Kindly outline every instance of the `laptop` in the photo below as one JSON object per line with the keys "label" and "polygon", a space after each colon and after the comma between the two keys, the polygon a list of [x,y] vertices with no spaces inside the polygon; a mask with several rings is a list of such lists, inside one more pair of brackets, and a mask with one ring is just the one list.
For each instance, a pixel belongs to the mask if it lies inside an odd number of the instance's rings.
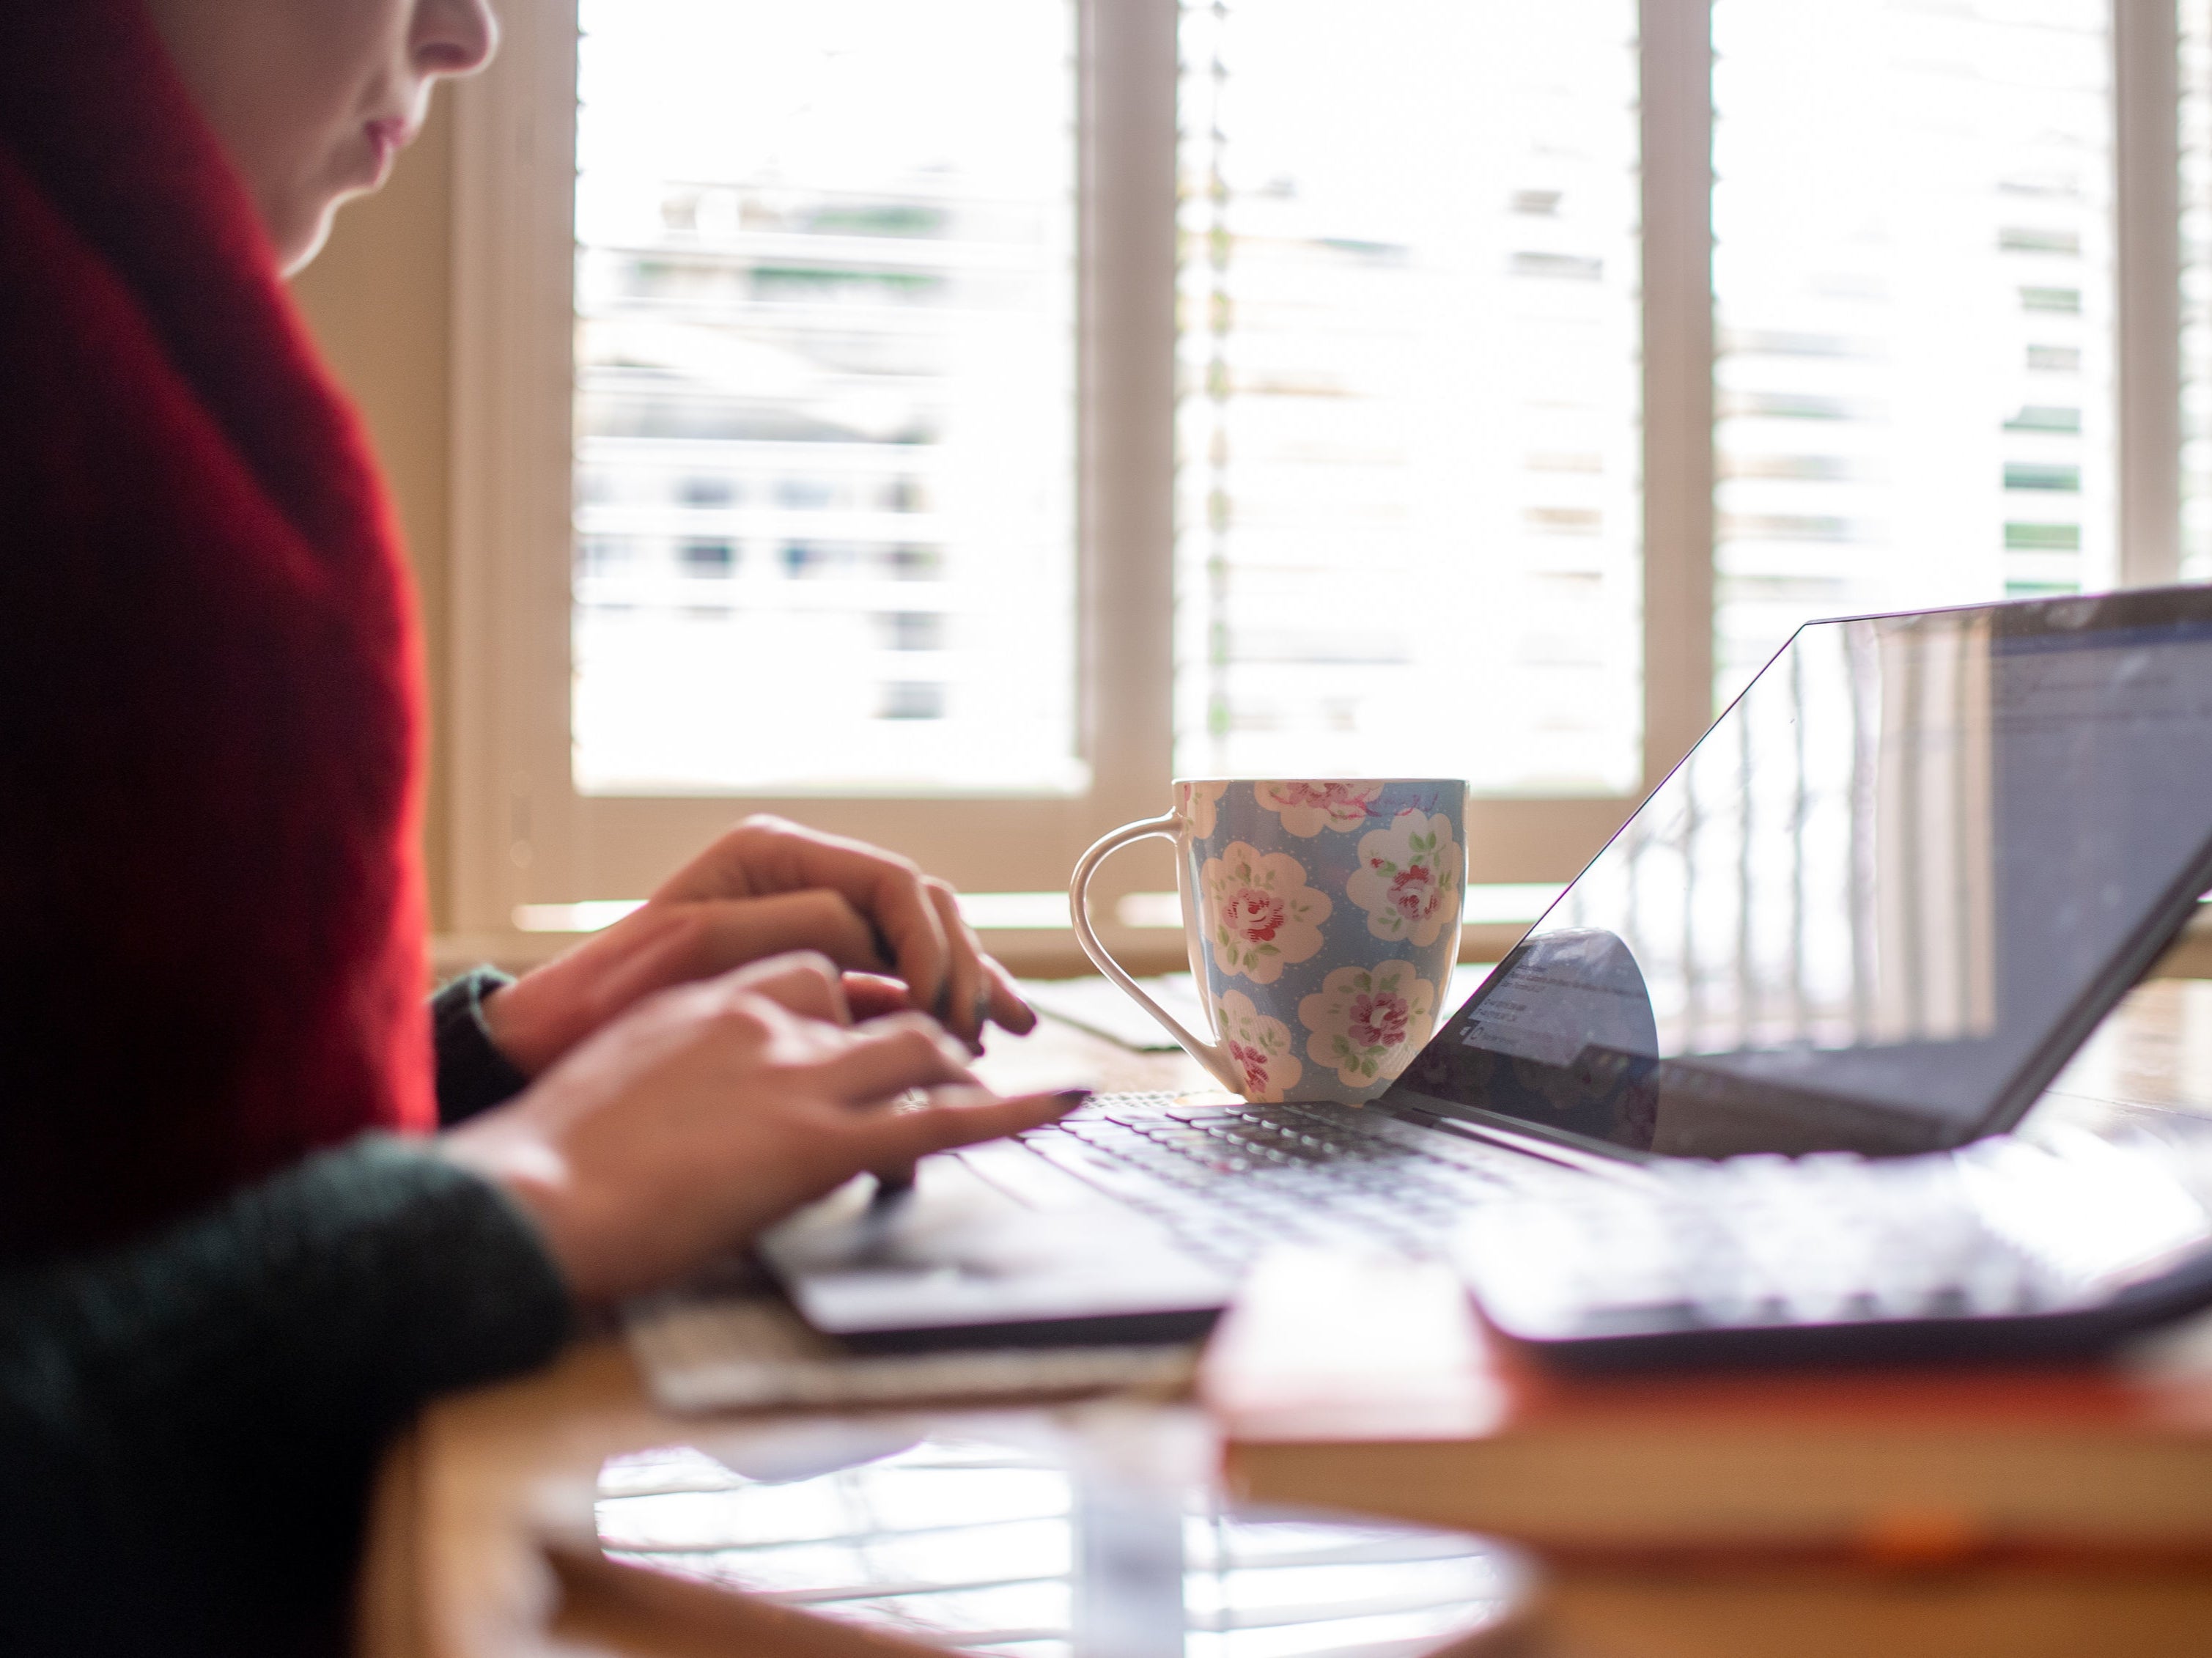
{"label": "laptop", "polygon": [[[1802,626],[1380,1098],[1363,1106],[1250,1103],[1227,1095],[1103,1095],[1055,1127],[927,1160],[906,1192],[859,1180],[770,1232],[761,1252],[805,1320],[858,1349],[1166,1339],[1203,1331],[1259,1252],[1283,1242],[1443,1254],[1483,1215],[1543,1215],[1596,1195],[1755,1212],[1792,1212],[1815,1197],[1775,1197],[1777,1179],[1871,1212],[1887,1202],[1852,1186],[2012,1129],[2098,1022],[2171,941],[2212,880],[2212,588],[2173,588],[1825,621]],[[1893,1202],[1905,1244],[1923,1223]]]}

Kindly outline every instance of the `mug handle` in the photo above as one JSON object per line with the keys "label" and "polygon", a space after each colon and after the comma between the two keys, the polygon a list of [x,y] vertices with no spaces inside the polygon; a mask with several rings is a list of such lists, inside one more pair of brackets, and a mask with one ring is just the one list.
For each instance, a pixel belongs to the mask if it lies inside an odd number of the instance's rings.
{"label": "mug handle", "polygon": [[[1176,841],[1180,851],[1183,821],[1178,813],[1128,823],[1103,836],[1085,853],[1076,866],[1070,884],[1071,919],[1079,944],[1101,973],[1138,1002],[1228,1090],[1242,1094],[1244,1082],[1231,1060],[1224,1044],[1195,1036],[1148,995],[1108,951],[1093,930],[1088,913],[1088,887],[1095,872],[1110,853],[1139,840],[1154,835]],[[1205,981],[1200,968],[1194,926],[1187,901],[1182,919],[1201,997]],[[1179,889],[1186,879],[1179,873]]]}

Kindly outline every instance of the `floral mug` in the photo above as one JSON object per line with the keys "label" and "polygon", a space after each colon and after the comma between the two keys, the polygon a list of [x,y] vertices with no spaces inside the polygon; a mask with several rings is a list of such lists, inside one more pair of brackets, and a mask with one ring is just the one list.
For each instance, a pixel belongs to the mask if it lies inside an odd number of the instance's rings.
{"label": "floral mug", "polygon": [[[1099,970],[1134,999],[1228,1089],[1255,1102],[1364,1102],[1381,1093],[1415,1058],[1438,1020],[1456,954],[1465,877],[1464,781],[1449,779],[1176,780],[1171,813],[1122,826],[1094,844],[1077,865],[1070,890],[1076,937]],[[1089,923],[1086,889],[1099,864],[1117,847],[1153,835],[1176,841],[1182,916],[1193,974],[1208,1012],[1211,1036],[1194,1035],[1158,1005],[1108,953]]]}

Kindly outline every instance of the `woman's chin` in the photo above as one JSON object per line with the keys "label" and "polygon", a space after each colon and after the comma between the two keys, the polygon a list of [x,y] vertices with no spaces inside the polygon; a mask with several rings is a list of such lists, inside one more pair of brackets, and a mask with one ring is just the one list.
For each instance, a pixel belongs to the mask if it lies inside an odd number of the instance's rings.
{"label": "woman's chin", "polygon": [[311,215],[302,215],[297,221],[272,234],[280,272],[287,277],[294,276],[313,260],[328,240],[337,210],[344,196],[333,197]]}

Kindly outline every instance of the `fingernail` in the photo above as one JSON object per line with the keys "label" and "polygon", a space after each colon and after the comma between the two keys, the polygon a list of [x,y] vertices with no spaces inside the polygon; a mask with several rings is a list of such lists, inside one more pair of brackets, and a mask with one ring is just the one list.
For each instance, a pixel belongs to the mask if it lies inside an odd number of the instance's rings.
{"label": "fingernail", "polygon": [[1071,1088],[1055,1091],[1053,1096],[1064,1111],[1072,1111],[1090,1103],[1094,1096],[1094,1090],[1085,1088]]}

